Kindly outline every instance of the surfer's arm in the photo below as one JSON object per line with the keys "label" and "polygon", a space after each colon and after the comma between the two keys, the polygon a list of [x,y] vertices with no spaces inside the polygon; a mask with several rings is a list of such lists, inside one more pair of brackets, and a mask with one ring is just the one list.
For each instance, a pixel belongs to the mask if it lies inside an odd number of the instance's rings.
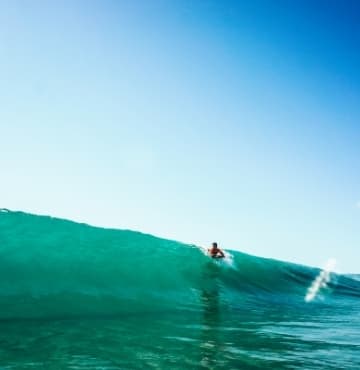
{"label": "surfer's arm", "polygon": [[221,250],[219,250],[218,253],[219,253],[221,257],[225,257],[225,255],[223,251]]}

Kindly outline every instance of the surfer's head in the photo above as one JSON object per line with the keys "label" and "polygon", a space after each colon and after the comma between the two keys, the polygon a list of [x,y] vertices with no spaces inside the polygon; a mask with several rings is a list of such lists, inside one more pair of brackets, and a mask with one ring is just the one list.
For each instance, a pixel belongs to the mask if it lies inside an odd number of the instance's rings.
{"label": "surfer's head", "polygon": [[212,243],[212,248],[217,249],[218,247],[217,243],[215,242]]}

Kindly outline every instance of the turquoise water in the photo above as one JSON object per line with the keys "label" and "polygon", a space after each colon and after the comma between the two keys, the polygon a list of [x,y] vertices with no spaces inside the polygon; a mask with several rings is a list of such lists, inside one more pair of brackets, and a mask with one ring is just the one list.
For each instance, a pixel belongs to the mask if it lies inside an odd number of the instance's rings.
{"label": "turquoise water", "polygon": [[316,269],[230,251],[227,260],[222,262],[210,260],[199,248],[131,231],[103,229],[54,218],[4,210],[0,214],[0,369],[265,369],[360,369],[360,282],[357,275],[347,276],[331,273],[310,302],[304,301],[308,290],[321,271]]}

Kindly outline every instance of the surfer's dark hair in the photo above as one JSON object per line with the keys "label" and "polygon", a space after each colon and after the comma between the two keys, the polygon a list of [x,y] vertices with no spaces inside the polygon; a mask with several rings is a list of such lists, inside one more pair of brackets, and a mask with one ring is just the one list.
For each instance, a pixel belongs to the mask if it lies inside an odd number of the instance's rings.
{"label": "surfer's dark hair", "polygon": [[217,247],[217,245],[218,247],[217,242],[213,242],[212,245],[213,247]]}

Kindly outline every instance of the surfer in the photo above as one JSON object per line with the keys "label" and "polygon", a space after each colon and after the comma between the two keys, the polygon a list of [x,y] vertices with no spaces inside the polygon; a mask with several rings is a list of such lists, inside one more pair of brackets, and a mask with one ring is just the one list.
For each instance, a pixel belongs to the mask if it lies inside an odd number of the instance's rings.
{"label": "surfer", "polygon": [[219,248],[216,242],[213,242],[211,248],[208,249],[208,251],[209,255],[213,258],[224,258],[225,256],[224,252]]}

